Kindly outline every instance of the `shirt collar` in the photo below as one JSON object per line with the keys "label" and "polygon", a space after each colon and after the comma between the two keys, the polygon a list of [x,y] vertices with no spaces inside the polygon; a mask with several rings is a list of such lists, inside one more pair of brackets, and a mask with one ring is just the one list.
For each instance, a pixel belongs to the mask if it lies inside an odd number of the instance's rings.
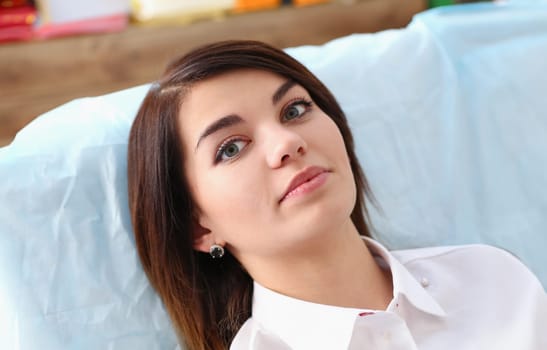
{"label": "shirt collar", "polygon": [[[284,341],[293,348],[298,349],[308,348],[312,349],[329,348],[346,348],[349,344],[355,320],[361,309],[346,308],[328,305],[318,304],[297,299],[280,294],[264,287],[257,282],[254,283],[252,318],[264,328],[276,334]],[[311,323],[314,327],[305,327]]]}
{"label": "shirt collar", "polygon": [[[255,281],[254,286],[252,316],[261,326],[273,332],[286,342],[295,348],[346,348],[349,344],[357,317],[364,312],[373,312],[379,310],[371,310],[340,307],[313,303],[289,297],[266,288]],[[375,258],[383,260],[385,267],[390,269],[393,278],[394,298],[385,312],[393,312],[395,308],[394,304],[403,295],[416,308],[426,313],[441,317],[446,315],[443,309],[402,264],[384,247],[379,243],[367,237],[362,237]],[[314,327],[302,327],[313,323]]]}
{"label": "shirt collar", "polygon": [[[437,302],[416,279],[401,262],[394,257],[386,248],[376,241],[367,237],[362,237],[372,254],[377,258],[381,258],[390,269],[392,275],[394,302],[400,295],[404,295],[409,302],[416,308],[424,312],[441,317],[447,316],[445,312],[441,306]],[[386,311],[392,311],[394,306],[390,304]]]}

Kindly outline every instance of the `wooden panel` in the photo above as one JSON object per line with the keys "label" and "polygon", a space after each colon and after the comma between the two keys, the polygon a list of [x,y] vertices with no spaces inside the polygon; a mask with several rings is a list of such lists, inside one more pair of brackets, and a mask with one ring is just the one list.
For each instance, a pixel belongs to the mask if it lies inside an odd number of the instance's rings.
{"label": "wooden panel", "polygon": [[0,45],[0,146],[9,143],[16,132],[38,115],[74,98],[104,94],[151,81],[159,75],[167,62],[175,56],[203,43],[227,39],[251,39],[264,41],[281,48],[306,44],[320,44],[337,37],[359,32],[372,32],[384,29],[403,27],[409,22],[413,14],[423,10],[422,0],[393,1],[389,0],[368,0],[348,5],[336,3],[299,8],[286,7],[276,10],[252,13],[195,23],[190,25],[134,26],[118,33],[72,37],[43,41]]}

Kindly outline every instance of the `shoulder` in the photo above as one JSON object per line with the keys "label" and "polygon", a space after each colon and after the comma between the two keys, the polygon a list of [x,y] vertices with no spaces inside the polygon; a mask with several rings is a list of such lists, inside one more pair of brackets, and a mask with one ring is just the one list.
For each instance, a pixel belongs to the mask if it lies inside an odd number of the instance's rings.
{"label": "shoulder", "polygon": [[484,259],[500,261],[513,264],[521,264],[519,259],[506,250],[494,246],[482,244],[470,244],[466,245],[458,245],[440,246],[390,251],[402,264],[410,264],[414,262],[427,261],[443,260],[460,259],[465,258],[473,260],[478,259],[485,263]]}
{"label": "shoulder", "polygon": [[230,346],[230,350],[266,350],[270,349],[281,350],[290,350],[291,348],[276,335],[266,330],[255,320],[251,317],[242,326],[232,341]]}
{"label": "shoulder", "polygon": [[501,286],[505,283],[518,283],[522,286],[528,285],[541,290],[542,286],[537,278],[520,259],[508,251],[494,246],[482,244],[444,246],[392,251],[393,256],[398,260],[410,271],[414,274],[428,272],[433,274],[449,276],[473,283],[480,281],[487,281],[491,284],[498,282]]}
{"label": "shoulder", "polygon": [[252,318],[249,318],[242,326],[239,330],[234,338],[231,343],[230,350],[242,350],[250,348],[251,339],[255,330],[255,325]]}

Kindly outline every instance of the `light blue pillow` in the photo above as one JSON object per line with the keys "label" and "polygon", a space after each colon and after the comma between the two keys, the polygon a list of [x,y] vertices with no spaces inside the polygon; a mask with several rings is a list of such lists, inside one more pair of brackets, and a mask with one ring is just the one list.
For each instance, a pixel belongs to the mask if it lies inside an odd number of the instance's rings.
{"label": "light blue pillow", "polygon": [[[482,4],[440,8],[417,15],[406,29],[348,36],[320,46],[297,47],[286,50],[309,67],[330,87],[346,112],[355,135],[359,157],[384,213],[371,210],[377,238],[392,249],[434,245],[482,242],[505,248],[521,258],[547,286],[547,185],[547,103],[544,97],[547,85],[547,2]],[[177,349],[176,339],[163,306],[151,288],[138,262],[128,214],[126,184],[126,147],[129,128],[148,84],[108,95],[76,100],[46,113],[22,130],[10,146],[0,149],[0,349],[124,349]]]}

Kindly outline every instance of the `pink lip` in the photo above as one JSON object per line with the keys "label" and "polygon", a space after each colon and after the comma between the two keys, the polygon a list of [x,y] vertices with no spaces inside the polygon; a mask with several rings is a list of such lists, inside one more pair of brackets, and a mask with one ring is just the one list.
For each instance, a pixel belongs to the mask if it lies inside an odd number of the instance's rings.
{"label": "pink lip", "polygon": [[326,180],[328,176],[329,171],[324,168],[315,166],[311,166],[304,169],[295,175],[290,182],[286,190],[283,195],[279,201],[279,204],[286,199],[292,197],[302,194],[308,193],[314,190],[322,185]]}

